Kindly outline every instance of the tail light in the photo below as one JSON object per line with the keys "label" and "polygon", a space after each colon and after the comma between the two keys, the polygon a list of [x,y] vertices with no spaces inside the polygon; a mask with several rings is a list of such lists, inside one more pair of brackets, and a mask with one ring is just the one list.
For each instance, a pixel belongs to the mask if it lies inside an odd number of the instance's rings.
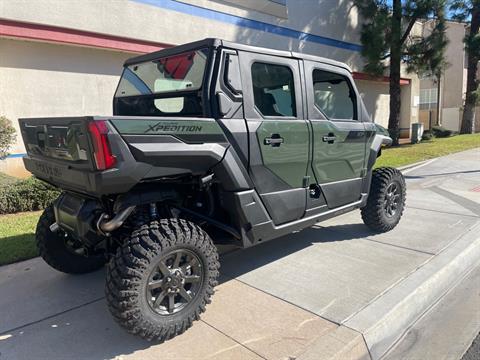
{"label": "tail light", "polygon": [[94,157],[97,170],[104,170],[112,168],[116,163],[116,157],[112,154],[107,136],[109,131],[106,120],[91,121],[88,126],[91,137],[93,143],[94,151]]}

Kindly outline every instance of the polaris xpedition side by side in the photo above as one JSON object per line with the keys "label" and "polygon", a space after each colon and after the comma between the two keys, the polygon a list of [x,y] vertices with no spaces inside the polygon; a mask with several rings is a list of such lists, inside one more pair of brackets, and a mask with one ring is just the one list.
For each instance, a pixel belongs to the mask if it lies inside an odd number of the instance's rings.
{"label": "polaris xpedition side by side", "polygon": [[402,215],[405,199],[405,182],[400,172],[392,168],[372,169],[383,146],[392,143],[387,131],[371,121],[356,88],[348,67],[341,63],[310,55],[253,47],[211,38],[127,60],[113,100],[113,116],[19,119],[28,155],[24,159],[25,167],[38,178],[63,189],[63,193],[41,216],[35,233],[40,255],[55,269],[68,273],[86,273],[102,267],[107,261],[106,296],[109,308],[116,321],[130,332],[148,339],[166,340],[186,330],[210,302],[219,274],[219,264],[216,244],[225,243],[248,247],[311,226],[317,222],[359,208],[365,224],[376,231],[387,231],[396,226]]}

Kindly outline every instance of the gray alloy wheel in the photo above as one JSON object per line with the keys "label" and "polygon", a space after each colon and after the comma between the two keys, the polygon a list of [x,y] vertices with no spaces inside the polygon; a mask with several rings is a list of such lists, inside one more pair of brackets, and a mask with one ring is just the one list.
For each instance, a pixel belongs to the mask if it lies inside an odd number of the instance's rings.
{"label": "gray alloy wheel", "polygon": [[159,261],[152,271],[147,282],[146,293],[147,301],[152,310],[161,315],[169,315],[180,311],[193,301],[198,294],[203,285],[205,274],[201,261],[195,253],[187,249],[175,249],[167,252]]}

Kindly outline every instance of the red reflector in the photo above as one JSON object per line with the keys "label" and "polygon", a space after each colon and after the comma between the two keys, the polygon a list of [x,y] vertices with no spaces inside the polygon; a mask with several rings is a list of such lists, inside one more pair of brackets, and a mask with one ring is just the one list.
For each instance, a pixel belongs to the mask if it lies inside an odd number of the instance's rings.
{"label": "red reflector", "polygon": [[116,163],[116,158],[112,155],[107,135],[109,131],[107,125],[106,120],[100,120],[98,121],[94,121],[89,123],[89,130],[94,148],[94,157],[97,169],[100,170],[104,170],[112,168]]}

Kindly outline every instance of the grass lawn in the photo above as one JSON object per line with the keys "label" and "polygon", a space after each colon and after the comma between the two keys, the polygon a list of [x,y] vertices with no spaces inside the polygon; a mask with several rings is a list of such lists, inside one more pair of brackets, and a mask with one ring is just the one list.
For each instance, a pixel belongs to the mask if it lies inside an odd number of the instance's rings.
{"label": "grass lawn", "polygon": [[19,180],[19,179],[8,175],[1,172],[0,173],[0,187],[6,185],[8,185],[14,183]]}
{"label": "grass lawn", "polygon": [[421,143],[412,145],[403,145],[395,147],[383,149],[381,157],[376,162],[375,167],[386,166],[398,167],[421,161],[430,159],[448,154],[470,149],[480,147],[480,134],[474,134],[470,135],[461,135],[445,138],[436,138],[430,141],[422,141]]}
{"label": "grass lawn", "polygon": [[0,215],[0,265],[3,265],[16,262],[38,256],[34,239],[34,233],[38,219],[41,214],[41,211],[36,211],[34,212],[21,213],[5,215]]}

